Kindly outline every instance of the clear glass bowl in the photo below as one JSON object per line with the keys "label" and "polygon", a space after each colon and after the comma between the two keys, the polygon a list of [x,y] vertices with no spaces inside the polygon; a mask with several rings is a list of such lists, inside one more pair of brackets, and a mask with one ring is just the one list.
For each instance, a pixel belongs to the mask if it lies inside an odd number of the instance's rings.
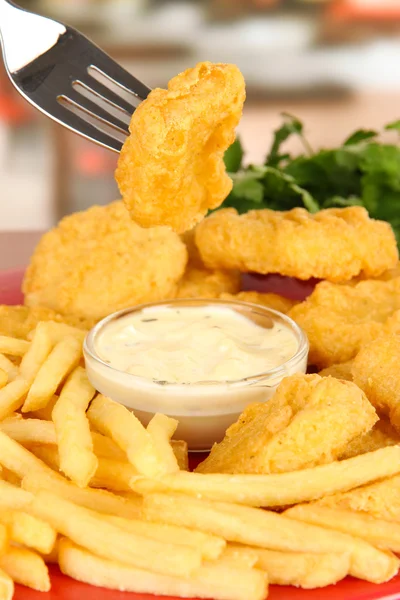
{"label": "clear glass bowl", "polygon": [[[307,338],[304,333],[293,320],[279,312],[259,305],[236,301],[197,299],[177,299],[142,305],[115,313],[100,321],[88,334],[84,343],[84,354],[88,376],[92,384],[98,391],[134,411],[135,415],[146,425],[155,413],[160,412],[177,419],[180,423],[174,438],[186,440],[191,451],[208,451],[214,443],[222,439],[227,428],[236,420],[245,407],[251,403],[268,401],[283,378],[298,372],[306,373],[309,346]],[[206,381],[193,384],[159,383],[114,368],[100,358],[96,351],[96,338],[109,323],[126,315],[140,312],[149,307],[175,308],[180,307],[209,307],[222,305],[229,307],[267,330],[274,322],[285,324],[294,334],[298,342],[298,348],[294,356],[280,366],[244,379],[224,382]]]}

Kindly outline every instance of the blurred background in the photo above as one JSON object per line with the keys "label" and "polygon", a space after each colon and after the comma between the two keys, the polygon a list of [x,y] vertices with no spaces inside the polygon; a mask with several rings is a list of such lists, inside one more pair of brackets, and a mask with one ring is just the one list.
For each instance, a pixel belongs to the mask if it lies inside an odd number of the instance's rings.
{"label": "blurred background", "polygon": [[[65,22],[81,30],[150,87],[164,86],[172,76],[199,61],[235,62],[246,78],[248,98],[239,130],[248,162],[262,161],[271,141],[272,132],[280,123],[282,110],[293,113],[305,122],[306,134],[315,148],[339,143],[357,128],[377,128],[400,117],[400,0],[18,0],[24,7]],[[118,156],[69,133],[32,110],[12,89],[0,63],[0,230],[43,230],[54,224],[62,216],[90,205],[107,203],[119,197],[113,176]]]}

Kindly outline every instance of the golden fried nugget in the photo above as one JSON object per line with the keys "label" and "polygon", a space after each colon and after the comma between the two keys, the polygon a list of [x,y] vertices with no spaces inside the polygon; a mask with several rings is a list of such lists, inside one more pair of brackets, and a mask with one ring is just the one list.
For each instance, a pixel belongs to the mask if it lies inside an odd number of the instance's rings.
{"label": "golden fried nugget", "polygon": [[395,312],[400,310],[400,277],[387,281],[371,280],[361,281],[353,285],[341,285],[328,282],[322,282],[317,285],[313,293],[303,302],[294,307],[289,314],[307,334],[310,344],[309,363],[321,368],[351,360],[364,344],[368,343],[384,333],[400,331],[400,313]]}
{"label": "golden fried nugget", "polygon": [[386,419],[380,419],[369,432],[359,436],[350,442],[343,453],[339,456],[339,460],[344,460],[356,456],[377,450],[384,447],[400,444],[400,436],[392,426]]}
{"label": "golden fried nugget", "polygon": [[218,207],[231,191],[232,182],[225,170],[223,159],[225,151],[235,139],[235,129],[239,122],[245,98],[245,83],[242,75],[236,65],[216,64],[205,62],[174,77],[168,84],[168,90],[154,89],[134,112],[130,125],[130,135],[125,142],[120,155],[116,175],[120,191],[133,219],[143,227],[168,225],[179,233],[189,230],[204,217],[208,210]]}
{"label": "golden fried nugget", "polygon": [[202,259],[208,268],[236,269],[264,274],[276,273],[304,280],[315,277],[335,282],[345,281],[362,273],[369,276],[377,276],[398,263],[398,251],[393,231],[387,222],[370,219],[366,210],[361,207],[356,206],[342,209],[328,209],[312,214],[302,208],[296,208],[286,212],[281,212],[267,209],[250,211],[240,216],[234,208],[223,209],[212,214],[196,227],[195,240]]}
{"label": "golden fried nugget", "polygon": [[352,490],[347,492],[343,492],[327,496],[315,502],[315,504],[323,506],[328,506],[332,508],[340,508],[364,512],[378,518],[400,522],[400,475],[396,475]]}
{"label": "golden fried nugget", "polygon": [[181,236],[182,241],[185,243],[188,254],[188,266],[197,268],[205,269],[205,267],[195,242],[195,228],[191,229],[191,230],[184,232]]}
{"label": "golden fried nugget", "polygon": [[231,300],[237,300],[250,303],[257,304],[276,310],[282,313],[287,314],[291,308],[297,304],[297,301],[289,299],[274,293],[262,293],[254,291],[243,291],[236,294],[224,293],[220,295],[220,299]]}
{"label": "golden fried nugget", "polygon": [[130,219],[128,212],[120,200],[104,207],[95,206],[85,211],[64,218],[58,226],[43,236],[34,253],[23,282],[25,302],[28,306],[46,306],[63,314],[70,314],[89,319],[99,319],[114,311],[142,303],[175,296],[177,282],[182,276],[187,262],[187,250],[178,235],[165,228],[142,229]]}
{"label": "golden fried nugget", "polygon": [[0,305],[0,335],[4,335],[16,337],[22,339],[27,339],[30,332],[34,330],[39,322],[44,321],[52,321],[65,323],[81,329],[89,329],[94,325],[94,321],[81,318],[70,315],[60,315],[53,310],[45,307],[37,306],[36,307]]}
{"label": "golden fried nugget", "polygon": [[218,298],[223,292],[232,293],[238,292],[240,288],[240,273],[233,271],[211,271],[204,268],[201,269],[188,266],[183,277],[178,283],[177,298]]}
{"label": "golden fried nugget", "polygon": [[380,337],[363,347],[354,360],[352,370],[353,380],[365,393],[378,412],[389,417],[391,423],[400,435],[400,336],[395,334]]}
{"label": "golden fried nugget", "polygon": [[311,467],[331,462],[344,451],[348,443],[359,435],[368,431],[378,419],[374,409],[362,391],[353,384],[328,377],[322,378],[317,375],[301,375],[297,374],[284,379],[271,400],[261,404],[254,404],[245,409],[238,421],[229,428],[223,441],[213,447],[209,456],[196,468],[199,473],[279,473]]}
{"label": "golden fried nugget", "polygon": [[352,370],[353,360],[342,363],[334,364],[320,371],[318,374],[322,377],[330,376],[335,378],[344,380],[349,381],[353,381]]}

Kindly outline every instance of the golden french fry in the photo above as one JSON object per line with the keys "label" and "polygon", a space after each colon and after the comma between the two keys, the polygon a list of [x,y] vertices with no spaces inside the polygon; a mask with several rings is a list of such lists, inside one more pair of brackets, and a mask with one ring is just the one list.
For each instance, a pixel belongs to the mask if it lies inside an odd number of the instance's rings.
{"label": "golden french fry", "polygon": [[141,494],[169,491],[177,492],[222,501],[262,507],[286,506],[316,499],[336,492],[348,490],[400,472],[400,446],[391,446],[345,460],[298,471],[271,475],[251,475],[207,474],[183,472],[165,475],[156,479],[148,479],[138,476],[132,482],[132,489]]}
{"label": "golden french fry", "polygon": [[59,466],[59,459],[58,450],[56,446],[51,445],[43,446],[40,444],[35,444],[28,446],[31,453],[58,474],[60,473]]}
{"label": "golden french fry", "polygon": [[31,503],[33,499],[33,495],[28,491],[26,491],[15,485],[4,480],[0,480],[0,510],[24,510]]}
{"label": "golden french fry", "polygon": [[9,534],[7,529],[4,525],[0,523],[0,556],[2,553],[3,555],[6,550],[8,546],[9,542]]}
{"label": "golden french fry", "polygon": [[178,421],[162,414],[156,414],[149,423],[146,430],[150,433],[158,455],[163,457],[166,473],[171,473],[179,471],[179,467],[173,448],[171,447],[170,440],[174,434],[178,426]]}
{"label": "golden french fry", "polygon": [[26,399],[22,408],[22,412],[30,412],[45,407],[55,393],[59,385],[78,364],[81,357],[82,349],[82,343],[74,337],[70,336],[62,340],[56,345],[40,368],[30,388]]}
{"label": "golden french fry", "polygon": [[8,373],[0,367],[0,389],[4,388],[8,381]]}
{"label": "golden french fry", "polygon": [[54,424],[50,421],[45,421],[38,419],[30,419],[20,418],[19,415],[10,417],[0,422],[0,430],[15,441],[23,445],[35,444],[56,445],[56,436]]}
{"label": "golden french fry", "polygon": [[393,522],[379,519],[367,514],[349,510],[332,508],[310,504],[308,505],[299,505],[285,511],[284,515],[290,518],[350,534],[360,537],[364,539],[372,544],[385,549],[400,553],[400,524]]}
{"label": "golden french fry", "polygon": [[94,451],[97,457],[107,458],[122,461],[128,461],[126,453],[122,450],[119,447],[111,438],[103,435],[97,432],[91,432],[92,438]]}
{"label": "golden french fry", "polygon": [[[77,328],[71,325],[54,321],[45,321],[43,324],[47,334],[49,337],[53,346],[54,346],[64,339],[68,337],[74,337],[82,343],[83,343],[85,336],[86,338],[87,331],[82,329]],[[34,332],[32,332],[28,335],[28,339],[32,339],[34,335]]]}
{"label": "golden french fry", "polygon": [[43,559],[46,564],[58,564],[59,548],[59,546],[61,538],[62,537],[58,536],[51,552],[45,554],[41,554]]}
{"label": "golden french fry", "polygon": [[0,336],[0,353],[12,356],[23,356],[29,350],[30,342],[7,336]]}
{"label": "golden french fry", "polygon": [[267,575],[258,570],[234,567],[217,561],[206,563],[189,577],[185,578],[171,577],[129,567],[113,561],[103,559],[90,553],[67,540],[63,539],[60,545],[60,554],[59,561],[61,572],[73,578],[94,585],[122,591],[130,591],[140,593],[159,594],[177,597],[183,597],[214,598],[214,600],[265,600],[268,592]]}
{"label": "golden french fry", "polygon": [[53,409],[52,418],[56,432],[60,465],[60,470],[80,487],[86,487],[96,471],[99,462],[93,451],[93,444],[88,420],[86,416],[86,410],[95,392],[88,379],[84,368],[78,366],[68,378]]}
{"label": "golden french fry", "polygon": [[269,583],[272,584],[289,586],[290,585],[307,589],[322,588],[336,583],[348,575],[350,568],[350,557],[349,553],[338,553],[320,554],[296,552],[285,552],[263,549],[257,549],[258,558],[257,567],[267,572]]}
{"label": "golden french fry", "polygon": [[256,567],[258,562],[259,562],[258,549],[236,544],[228,544],[222,553],[220,559],[231,564],[235,564],[239,567],[245,567],[249,568]]}
{"label": "golden french fry", "polygon": [[56,532],[48,523],[36,518],[25,512],[9,509],[11,510],[0,510],[0,522],[7,527],[12,541],[43,553],[49,553],[53,549],[57,536]]}
{"label": "golden french fry", "polygon": [[11,381],[16,377],[19,371],[18,367],[9,359],[5,356],[2,354],[0,354],[0,368],[4,370],[8,375],[8,380]]}
{"label": "golden french fry", "polygon": [[59,396],[53,395],[46,406],[40,409],[31,412],[26,415],[32,418],[43,420],[50,421],[52,420],[52,412]]}
{"label": "golden french fry", "polygon": [[[139,520],[125,519],[113,516],[102,516],[109,522],[123,529],[161,542],[168,543],[172,542],[178,545],[189,546],[197,548],[205,559],[213,560],[219,558],[226,547],[226,542],[222,538],[196,530],[177,526],[143,521]],[[254,561],[257,562],[257,556]]]}
{"label": "golden french fry", "polygon": [[177,461],[180,470],[189,471],[188,450],[188,445],[186,441],[180,440],[171,440],[171,445]]}
{"label": "golden french fry", "polygon": [[60,533],[80,545],[102,557],[114,560],[140,568],[144,568],[164,574],[187,577],[200,566],[202,558],[199,551],[191,547],[185,547],[170,543],[163,543],[129,532],[125,531],[106,521],[100,514],[72,503],[48,492],[40,491],[35,497],[29,509],[32,514],[47,521]]}
{"label": "golden french fry", "polygon": [[1,475],[4,481],[9,483],[13,485],[14,486],[20,487],[21,482],[21,478],[11,471],[3,467],[1,467]]}
{"label": "golden french fry", "polygon": [[31,588],[38,591],[45,592],[49,591],[51,587],[49,573],[46,565],[42,557],[35,553],[24,548],[10,546],[5,554],[0,555],[0,568],[10,576],[15,582]]}
{"label": "golden french fry", "polygon": [[130,463],[134,466],[138,473],[144,474],[150,477],[156,476],[165,471],[165,465],[162,459],[158,454],[153,439],[133,413],[123,406],[99,394],[92,402],[87,413],[89,420],[95,429],[104,434],[112,438],[115,442],[126,454]]}
{"label": "golden french fry", "polygon": [[[69,500],[76,504],[103,513],[123,517],[128,519],[140,517],[141,507],[141,499],[138,495],[136,499],[132,494],[129,499],[118,496],[104,490],[86,489],[81,488],[61,477],[57,477],[49,476],[43,473],[34,473],[23,478],[21,491],[26,490],[35,494],[42,490],[50,491],[65,499]],[[1,493],[2,489],[0,480],[0,508],[1,506]],[[30,499],[33,497],[29,494]]]}
{"label": "golden french fry", "polygon": [[0,464],[16,474],[22,479],[25,475],[38,472],[41,473],[52,473],[51,469],[29,451],[9,437],[0,430]]}
{"label": "golden french fry", "polygon": [[0,391],[0,421],[8,416],[22,406],[29,389],[29,383],[20,377],[19,376],[5,385]]}
{"label": "golden french fry", "polygon": [[53,344],[48,333],[46,322],[40,322],[34,331],[31,343],[29,348],[21,362],[20,368],[21,376],[28,382],[32,383],[43,364],[52,350]]}
{"label": "golden french fry", "polygon": [[228,541],[270,549],[297,552],[334,553],[349,553],[351,558],[349,572],[354,576],[377,584],[391,579],[399,569],[399,560],[389,552],[380,551],[365,541],[350,535],[293,520],[273,512],[239,505],[207,501],[176,494],[157,494],[146,496],[143,501],[143,514],[145,518],[157,522],[163,522],[198,529],[222,537]]}
{"label": "golden french fry", "polygon": [[12,600],[14,593],[14,583],[11,577],[4,571],[0,569],[0,600]]}

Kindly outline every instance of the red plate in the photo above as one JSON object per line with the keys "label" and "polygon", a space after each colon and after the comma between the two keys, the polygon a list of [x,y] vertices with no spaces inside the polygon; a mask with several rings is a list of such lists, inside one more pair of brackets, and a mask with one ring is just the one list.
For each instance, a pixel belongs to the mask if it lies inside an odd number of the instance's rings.
{"label": "red plate", "polygon": [[[271,586],[268,600],[400,600],[400,575],[388,582],[379,586],[351,578],[347,578],[335,586],[309,591],[288,587]],[[156,600],[168,600],[168,598],[143,594],[125,593],[98,588],[81,583],[62,575],[56,567],[50,567],[52,588],[48,594],[39,593],[22,586],[16,586],[14,600]],[[0,304],[17,304],[22,302],[22,296],[20,289],[23,270],[0,272]],[[177,600],[179,599],[169,597],[169,600]]]}

